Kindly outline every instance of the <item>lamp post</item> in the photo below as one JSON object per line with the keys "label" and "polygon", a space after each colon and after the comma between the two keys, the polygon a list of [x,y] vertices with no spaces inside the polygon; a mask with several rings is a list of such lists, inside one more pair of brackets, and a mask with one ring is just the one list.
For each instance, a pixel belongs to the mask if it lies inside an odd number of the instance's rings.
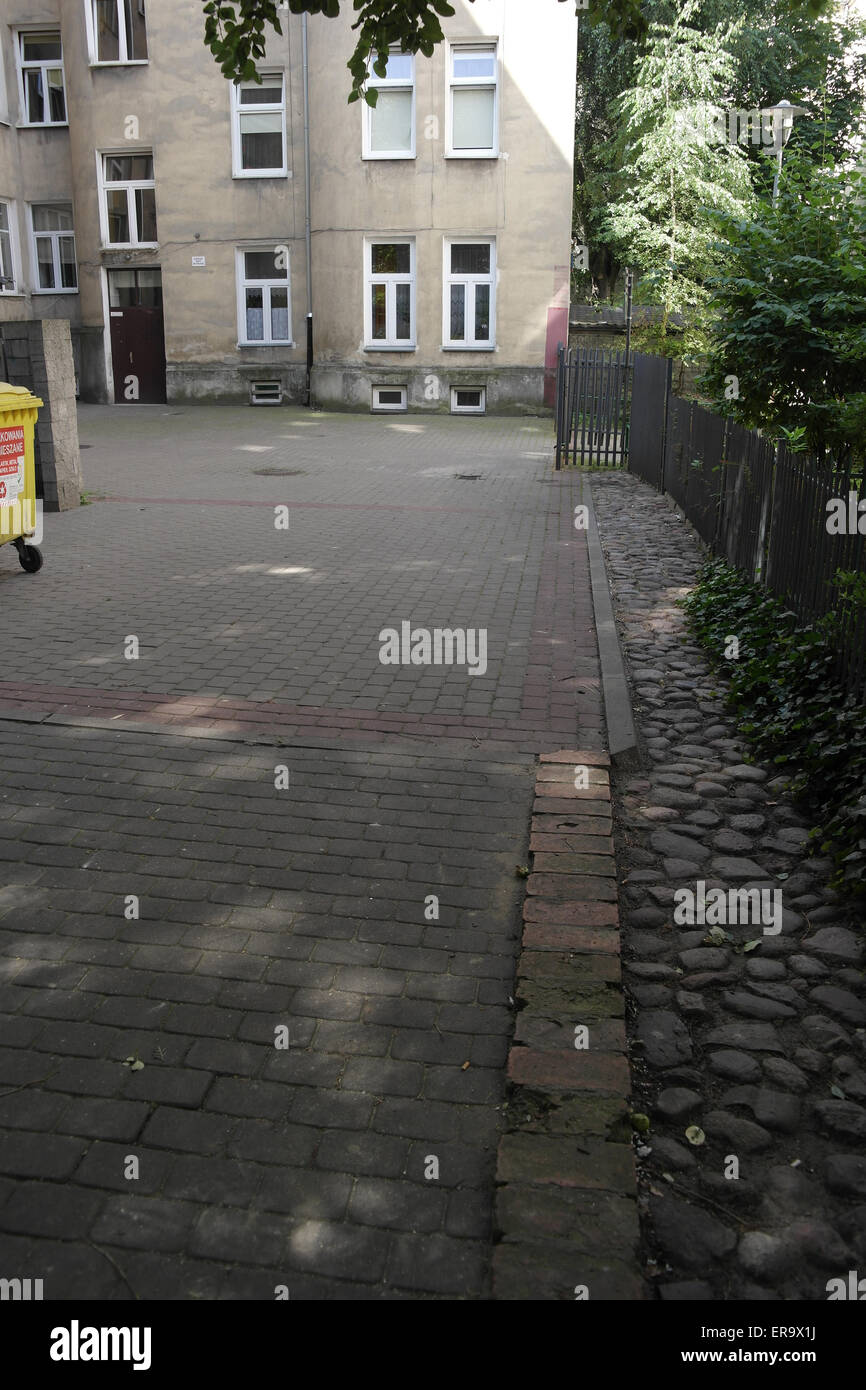
{"label": "lamp post", "polygon": [[768,119],[772,121],[773,139],[773,148],[776,158],[776,167],[774,179],[772,199],[774,206],[778,197],[783,151],[791,136],[795,117],[801,114],[807,114],[806,108],[794,106],[786,99],[773,106],[761,110],[762,124]]}

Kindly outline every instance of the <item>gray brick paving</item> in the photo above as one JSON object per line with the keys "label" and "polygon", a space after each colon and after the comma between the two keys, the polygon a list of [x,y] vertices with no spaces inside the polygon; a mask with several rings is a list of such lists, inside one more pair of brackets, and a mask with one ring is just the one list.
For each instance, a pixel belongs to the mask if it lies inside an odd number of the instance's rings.
{"label": "gray brick paving", "polygon": [[[1,559],[7,672],[53,691],[59,713],[40,722],[0,718],[0,1226],[4,1257],[46,1281],[46,1298],[271,1298],[280,1282],[297,1298],[475,1298],[488,1296],[494,1163],[512,1013],[507,1000],[520,933],[518,864],[525,863],[535,761],[531,743],[452,746],[430,736],[379,743],[312,732],[287,743],[264,728],[243,741],[89,724],[62,710],[61,687],[176,697],[271,699],[326,708],[514,718],[519,712],[546,533],[561,507],[570,514],[571,484],[552,495],[547,479],[548,425],[538,421],[434,422],[407,447],[386,421],[334,417],[311,437],[284,411],[269,465],[286,458],[307,471],[290,480],[257,477],[239,446],[275,429],[256,412],[81,410],[89,488],[117,496],[251,501],[246,508],[105,502],[47,521],[46,568],[24,594]],[[377,632],[408,617],[416,624],[489,628],[488,674],[379,667]],[[274,531],[271,503],[295,503],[289,534]],[[485,477],[478,486],[453,481],[469,459]],[[140,635],[141,661],[123,661],[125,634]],[[290,789],[274,789],[275,764],[290,767]],[[439,921],[425,920],[425,898],[439,896]],[[289,1050],[274,1047],[279,1026],[289,1027]],[[129,894],[137,895],[139,917],[124,916]]]}

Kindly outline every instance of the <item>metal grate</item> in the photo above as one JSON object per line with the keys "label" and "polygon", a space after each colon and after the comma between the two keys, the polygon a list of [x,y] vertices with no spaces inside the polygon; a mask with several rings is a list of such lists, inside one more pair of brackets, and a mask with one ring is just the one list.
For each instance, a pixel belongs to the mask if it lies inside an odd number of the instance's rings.
{"label": "metal grate", "polygon": [[283,393],[281,381],[262,381],[250,383],[250,405],[278,405],[282,403]]}

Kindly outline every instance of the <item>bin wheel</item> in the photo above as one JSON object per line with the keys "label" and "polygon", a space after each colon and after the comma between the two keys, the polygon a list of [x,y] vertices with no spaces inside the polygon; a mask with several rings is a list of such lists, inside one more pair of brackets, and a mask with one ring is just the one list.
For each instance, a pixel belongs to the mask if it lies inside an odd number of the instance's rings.
{"label": "bin wheel", "polygon": [[28,544],[21,547],[19,551],[19,560],[22,567],[27,573],[36,573],[42,568],[43,562],[43,557],[41,551],[37,546]]}

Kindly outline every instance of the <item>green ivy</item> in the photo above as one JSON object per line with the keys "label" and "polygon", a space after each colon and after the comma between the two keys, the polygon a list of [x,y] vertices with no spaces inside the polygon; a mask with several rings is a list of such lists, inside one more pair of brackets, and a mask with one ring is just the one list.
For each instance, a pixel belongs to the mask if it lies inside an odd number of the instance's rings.
{"label": "green ivy", "polygon": [[[752,584],[740,572],[721,561],[711,561],[702,568],[697,587],[682,601],[692,632],[708,652],[714,665],[729,676],[726,700],[736,716],[738,731],[750,741],[755,757],[788,776],[791,794],[813,821],[812,848],[830,856],[834,865],[833,888],[853,896],[866,894],[866,707],[842,688],[835,670],[839,618],[834,613],[806,627],[781,601]],[[739,658],[728,662],[723,655],[730,634],[739,639]],[[856,586],[848,585],[847,602],[857,599]]]}

